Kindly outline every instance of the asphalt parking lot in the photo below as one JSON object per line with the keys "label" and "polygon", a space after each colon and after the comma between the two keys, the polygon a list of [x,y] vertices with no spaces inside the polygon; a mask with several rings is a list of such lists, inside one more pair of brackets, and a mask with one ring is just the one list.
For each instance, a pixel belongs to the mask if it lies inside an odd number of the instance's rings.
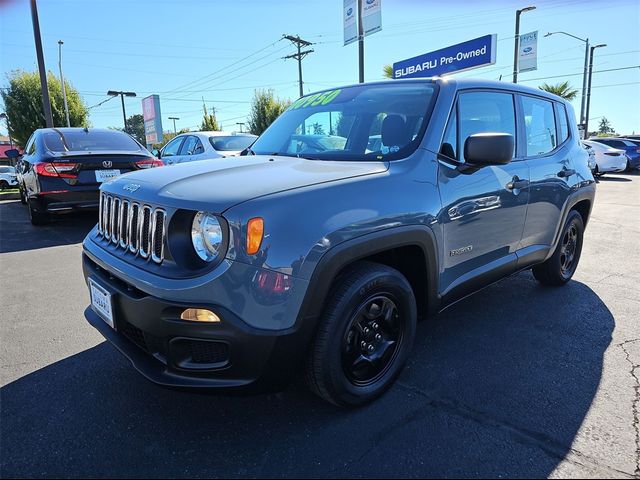
{"label": "asphalt parking lot", "polygon": [[412,360],[397,384],[380,400],[360,410],[341,410],[327,405],[296,384],[282,393],[247,397],[226,397],[163,389],[146,381],[86,323],[82,313],[89,300],[80,265],[81,241],[95,221],[95,216],[68,217],[42,228],[32,227],[20,202],[0,202],[0,476],[5,477],[257,477],[393,477],[623,477],[640,476],[640,296],[640,175],[610,175],[599,182],[595,208],[586,235],[581,262],[573,281],[562,289],[540,288],[528,271],[500,282],[420,324]]}

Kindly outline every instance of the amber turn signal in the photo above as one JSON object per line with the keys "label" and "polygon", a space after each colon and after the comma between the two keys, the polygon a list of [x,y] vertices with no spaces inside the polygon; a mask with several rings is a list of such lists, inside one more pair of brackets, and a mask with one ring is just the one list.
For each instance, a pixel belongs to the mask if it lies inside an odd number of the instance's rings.
{"label": "amber turn signal", "polygon": [[211,311],[206,309],[190,308],[183,311],[180,318],[183,320],[199,322],[217,323],[221,322],[220,318],[214,313]]}
{"label": "amber turn signal", "polygon": [[247,254],[252,255],[256,254],[260,249],[261,243],[263,238],[264,230],[264,223],[263,218],[257,217],[249,220],[247,227],[247,239],[246,248]]}

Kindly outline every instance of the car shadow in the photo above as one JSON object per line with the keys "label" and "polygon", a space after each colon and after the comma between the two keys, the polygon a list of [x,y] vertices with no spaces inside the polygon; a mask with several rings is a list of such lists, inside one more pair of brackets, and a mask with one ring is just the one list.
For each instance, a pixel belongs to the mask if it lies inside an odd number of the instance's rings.
{"label": "car shadow", "polygon": [[80,243],[97,222],[97,211],[80,212],[54,216],[49,224],[42,226],[34,226],[30,224],[27,208],[18,201],[5,201],[0,203],[0,253],[23,251],[62,245]]}
{"label": "car shadow", "polygon": [[105,477],[408,477],[547,477],[570,450],[573,441],[591,405],[602,374],[603,355],[610,342],[615,322],[607,307],[587,285],[574,281],[559,289],[539,287],[527,272],[490,287],[420,324],[412,358],[396,385],[379,400],[358,410],[332,408],[296,384],[282,393],[243,397],[193,393],[160,388],[144,380],[106,342],[29,374],[1,387],[1,476]]}
{"label": "car shadow", "polygon": [[611,182],[632,182],[633,180],[629,178],[623,177],[617,177],[609,175],[602,175],[598,177],[599,182],[600,181]]}

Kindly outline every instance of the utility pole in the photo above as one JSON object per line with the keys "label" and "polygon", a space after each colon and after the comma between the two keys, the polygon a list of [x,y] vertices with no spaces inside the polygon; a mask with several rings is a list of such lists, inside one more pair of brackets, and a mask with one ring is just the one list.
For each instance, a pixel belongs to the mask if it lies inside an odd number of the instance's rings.
{"label": "utility pole", "polygon": [[70,121],[68,105],[67,100],[66,89],[63,74],[61,56],[61,48],[64,42],[61,40],[58,41],[59,49],[59,67],[61,84],[62,88],[63,100],[65,111],[67,127],[70,127]]}
{"label": "utility pole", "polygon": [[174,132],[175,135],[177,135],[176,124],[176,120],[180,120],[180,118],[178,117],[168,117],[168,119],[173,120]]}
{"label": "utility pole", "polygon": [[585,132],[585,139],[589,138],[588,126],[589,122],[590,106],[592,79],[594,50],[598,48],[606,47],[606,44],[600,44],[595,46],[590,47],[589,73],[588,76],[588,86],[586,102],[586,108],[584,124]]}
{"label": "utility pole", "polygon": [[525,12],[534,10],[537,8],[534,6],[529,6],[522,9],[516,11],[515,33],[514,54],[514,62],[513,79],[513,83],[517,83],[519,65],[518,64],[519,51],[520,23],[520,15]]}
{"label": "utility pole", "polygon": [[243,126],[246,124],[243,122],[236,122],[237,126],[238,125],[240,129],[240,133],[243,133]]}
{"label": "utility pole", "polygon": [[299,86],[299,93],[301,98],[304,95],[303,90],[302,67],[302,59],[310,53],[314,52],[314,49],[309,49],[302,52],[302,47],[307,47],[313,44],[312,43],[304,40],[297,36],[287,35],[283,35],[283,39],[284,38],[292,42],[297,48],[297,53],[293,54],[283,57],[285,59],[296,59],[298,62]]}
{"label": "utility pole", "polygon": [[106,95],[113,96],[120,96],[121,98],[122,109],[124,122],[124,131],[128,134],[128,129],[126,115],[124,100],[124,96],[131,97],[136,97],[136,92],[115,91],[109,90]]}
{"label": "utility pole", "polygon": [[358,39],[359,61],[359,83],[364,83],[364,36],[362,16],[363,9],[362,6],[362,0],[358,0],[357,3],[358,18],[357,29]]}
{"label": "utility pole", "polygon": [[45,67],[41,38],[36,1],[37,0],[30,0],[32,21],[33,27],[37,58],[40,79],[42,94],[42,99],[44,111],[45,123],[47,128],[52,128],[54,127],[50,100],[47,82],[47,73]]}

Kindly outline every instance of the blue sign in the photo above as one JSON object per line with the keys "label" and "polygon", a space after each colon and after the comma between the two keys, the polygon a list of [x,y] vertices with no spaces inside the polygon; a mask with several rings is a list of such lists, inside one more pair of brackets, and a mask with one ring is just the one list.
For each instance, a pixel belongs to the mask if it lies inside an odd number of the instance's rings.
{"label": "blue sign", "polygon": [[491,34],[408,59],[393,64],[394,79],[439,76],[494,64],[496,60],[496,34]]}

